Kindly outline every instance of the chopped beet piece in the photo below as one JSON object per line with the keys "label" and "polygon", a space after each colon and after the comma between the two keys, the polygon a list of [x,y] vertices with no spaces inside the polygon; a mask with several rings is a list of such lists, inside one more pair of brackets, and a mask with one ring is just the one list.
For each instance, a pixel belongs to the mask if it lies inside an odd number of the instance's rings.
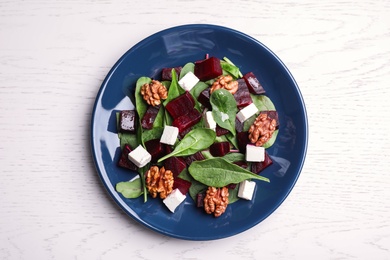
{"label": "chopped beet piece", "polygon": [[174,177],[176,177],[187,167],[186,163],[184,159],[180,157],[170,157],[164,161],[164,166],[166,170],[171,170],[173,174]]}
{"label": "chopped beet piece", "polygon": [[216,157],[224,156],[226,154],[230,152],[230,143],[228,142],[219,142],[211,145],[209,149],[211,154]]}
{"label": "chopped beet piece", "polygon": [[204,199],[206,195],[205,193],[198,193],[196,196],[196,206],[199,207],[203,207],[204,205]]}
{"label": "chopped beet piece", "polygon": [[204,60],[200,62],[195,63],[194,74],[202,81],[206,81],[217,77],[221,75],[222,75],[222,68],[219,59],[215,57],[211,57],[209,58]]}
{"label": "chopped beet piece", "polygon": [[149,106],[146,111],[141,121],[142,128],[146,129],[150,129],[153,128],[153,124],[157,115],[159,111],[160,106]]}
{"label": "chopped beet piece", "polygon": [[195,102],[192,96],[189,92],[185,92],[185,93],[174,99],[169,102],[166,106],[166,108],[170,115],[175,119],[190,112],[194,108]]}
{"label": "chopped beet piece", "polygon": [[197,99],[202,105],[210,110],[212,109],[210,101],[210,92],[209,88],[208,88],[204,90],[200,93],[198,98]]}
{"label": "chopped beet piece", "polygon": [[242,132],[244,128],[244,122],[246,121],[242,122],[236,117],[235,122],[235,128],[237,132]]}
{"label": "chopped beet piece", "polygon": [[235,189],[237,185],[238,184],[232,183],[230,185],[229,183],[226,187],[229,189]]}
{"label": "chopped beet piece", "polygon": [[267,152],[265,152],[265,157],[263,162],[253,162],[251,165],[251,170],[252,172],[257,174],[259,173],[267,167],[270,166],[273,162],[269,156]]}
{"label": "chopped beet piece", "polygon": [[180,65],[179,67],[169,68],[163,68],[161,74],[161,80],[164,81],[171,81],[172,79],[172,69],[175,69],[176,74],[179,76],[182,69],[182,68]]}
{"label": "chopped beet piece", "polygon": [[125,144],[121,152],[121,155],[118,162],[118,166],[129,169],[135,171],[137,171],[138,167],[132,162],[128,159],[128,154],[132,151],[131,147],[127,144]]}
{"label": "chopped beet piece", "polygon": [[245,169],[249,168],[248,167],[248,165],[246,161],[236,161],[238,162],[233,162],[233,164],[235,164]]}
{"label": "chopped beet piece", "polygon": [[172,125],[179,128],[179,133],[181,133],[187,129],[191,127],[200,121],[202,116],[199,111],[193,108],[190,112],[184,115],[178,117],[173,121]]}
{"label": "chopped beet piece", "polygon": [[152,158],[151,162],[157,162],[158,159],[165,155],[166,155],[166,151],[165,146],[164,144],[160,142],[160,139],[153,139],[146,142],[145,143],[146,150],[151,154]]}
{"label": "chopped beet piece", "polygon": [[134,133],[136,128],[136,112],[133,110],[124,110],[120,112],[120,114],[119,131],[123,132],[127,132]]}
{"label": "chopped beet piece", "polygon": [[198,152],[194,154],[186,157],[185,160],[187,165],[189,166],[194,161],[200,161],[205,159],[205,158],[201,152]]}
{"label": "chopped beet piece", "polygon": [[218,125],[216,127],[216,134],[217,136],[221,136],[226,134],[229,133],[229,130],[226,129],[221,127]]}
{"label": "chopped beet piece", "polygon": [[244,79],[239,79],[237,80],[238,84],[238,88],[237,92],[233,95],[239,108],[245,107],[252,103],[252,99],[249,92],[247,85]]}
{"label": "chopped beet piece", "polygon": [[267,111],[263,111],[259,113],[261,114],[265,114],[263,113],[267,114],[268,117],[272,119],[275,119],[276,123],[276,129],[280,128],[279,127],[279,120],[277,111],[269,110]]}
{"label": "chopped beet piece", "polygon": [[264,94],[265,92],[264,88],[262,86],[256,77],[252,72],[250,72],[246,74],[242,77],[244,78],[246,83],[249,90],[252,94]]}
{"label": "chopped beet piece", "polygon": [[176,177],[175,179],[174,177],[173,189],[179,189],[180,191],[183,195],[187,194],[189,189],[191,185],[191,182],[184,180],[178,177]]}
{"label": "chopped beet piece", "polygon": [[237,133],[236,134],[237,140],[240,152],[245,154],[246,152],[246,145],[250,143],[249,137],[249,133],[247,132],[239,132]]}

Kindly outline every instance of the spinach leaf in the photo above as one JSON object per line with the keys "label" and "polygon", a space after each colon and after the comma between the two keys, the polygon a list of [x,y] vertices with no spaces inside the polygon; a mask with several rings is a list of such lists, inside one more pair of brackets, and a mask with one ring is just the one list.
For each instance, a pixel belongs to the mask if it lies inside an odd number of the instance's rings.
{"label": "spinach leaf", "polygon": [[219,126],[228,130],[235,136],[235,121],[237,110],[238,112],[236,101],[231,93],[224,89],[218,89],[213,92],[210,96],[210,102],[212,106],[212,112],[214,119]]}
{"label": "spinach leaf", "polygon": [[[233,76],[236,78],[242,78],[243,76],[243,75],[239,69],[231,60],[226,57],[225,56],[221,62],[221,66],[224,70],[228,72]],[[223,67],[222,63],[226,63],[226,65],[224,65],[226,68]]]}
{"label": "spinach leaf", "polygon": [[205,83],[201,81],[199,81],[190,91],[190,92],[196,101],[202,91],[208,88],[210,86]]}
{"label": "spinach leaf", "polygon": [[189,194],[190,196],[194,201],[196,204],[196,198],[198,193],[201,193],[206,191],[208,187],[208,186],[197,181],[193,180],[191,185],[189,189]]}
{"label": "spinach leaf", "polygon": [[150,140],[157,139],[159,139],[162,135],[164,128],[165,127],[155,127],[149,130],[145,130],[142,135],[142,139],[144,143]]}
{"label": "spinach leaf", "polygon": [[183,88],[182,89],[178,83],[177,75],[175,70],[173,68],[172,70],[172,79],[171,83],[169,87],[167,98],[163,103],[164,106],[166,106],[168,102],[172,100],[185,93],[185,91]]}
{"label": "spinach leaf", "polygon": [[185,64],[182,69],[179,76],[179,79],[183,78],[187,73],[191,71],[192,72],[194,73],[194,70],[195,64],[191,62],[190,62],[186,64]]}
{"label": "spinach leaf", "polygon": [[139,178],[141,181],[141,187],[143,191],[144,202],[147,202],[147,194],[148,194],[146,185],[145,180],[145,174],[148,170],[150,167],[150,163],[149,163],[143,167],[138,169],[138,171],[140,178]]}
{"label": "spinach leaf", "polygon": [[151,82],[151,78],[147,77],[141,77],[137,80],[136,84],[135,95],[136,106],[136,110],[138,114],[139,119],[142,119],[146,111],[148,106],[143,97],[141,93],[141,88],[144,84],[148,84]]}
{"label": "spinach leaf", "polygon": [[241,153],[237,152],[232,152],[227,154],[220,158],[222,158],[226,160],[226,161],[231,162],[245,161],[245,155]]}
{"label": "spinach leaf", "polygon": [[239,200],[240,198],[238,196],[239,185],[235,185],[237,186],[233,189],[229,189],[229,194],[228,198],[229,204],[231,204]]}
{"label": "spinach leaf", "polygon": [[153,127],[164,127],[165,123],[164,121],[165,109],[163,106],[160,106],[159,110],[157,114],[153,123]]}
{"label": "spinach leaf", "polygon": [[137,135],[128,133],[121,133],[120,138],[120,146],[122,150],[125,144],[131,145],[129,146],[133,149],[135,149],[139,144],[137,139]]}
{"label": "spinach leaf", "polygon": [[232,65],[225,61],[222,60],[220,61],[221,67],[225,73],[224,74],[224,75],[229,74],[235,79],[239,78],[240,73],[239,68],[233,65]]}
{"label": "spinach leaf", "polygon": [[143,191],[141,187],[141,179],[139,178],[137,178],[129,182],[120,182],[116,184],[116,191],[120,193],[126,198],[136,198],[143,194]]}
{"label": "spinach leaf", "polygon": [[213,143],[216,137],[216,133],[212,130],[203,128],[196,128],[192,130],[182,139],[171,153],[159,159],[158,162],[160,162],[170,157],[175,156],[186,156],[191,155],[197,152],[207,148]]}
{"label": "spinach leaf", "polygon": [[274,105],[270,98],[264,95],[258,95],[250,94],[253,102],[261,113],[261,111],[272,110],[272,111],[276,110]]}
{"label": "spinach leaf", "polygon": [[278,134],[279,130],[278,128],[277,130],[275,130],[272,136],[272,137],[262,146],[266,149],[272,146],[274,143]]}
{"label": "spinach leaf", "polygon": [[255,174],[221,158],[214,158],[201,161],[194,161],[189,167],[189,172],[194,179],[208,186],[219,187],[223,187],[229,184],[234,183],[239,183],[244,180],[251,179],[257,179],[263,181],[269,182],[268,178]]}

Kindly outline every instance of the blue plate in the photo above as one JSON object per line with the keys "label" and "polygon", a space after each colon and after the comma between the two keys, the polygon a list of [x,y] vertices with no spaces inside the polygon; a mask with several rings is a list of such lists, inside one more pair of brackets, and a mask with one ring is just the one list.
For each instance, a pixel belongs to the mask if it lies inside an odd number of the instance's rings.
{"label": "blue plate", "polygon": [[[103,83],[98,93],[93,110],[91,134],[92,150],[97,170],[108,192],[119,206],[131,217],[151,229],[166,235],[186,240],[210,240],[228,237],[247,230],[262,221],[278,208],[289,194],[297,180],[303,165],[308,141],[308,127],[306,111],[300,91],[290,72],[277,56],[261,43],[249,36],[231,29],[213,25],[195,24],[175,27],[158,32],[141,41],[124,54],[112,68]],[[267,150],[274,163],[261,174],[270,179],[270,183],[258,182],[253,201],[240,200],[228,206],[226,211],[219,219],[207,214],[201,208],[197,208],[189,196],[176,210],[174,214],[170,213],[161,200],[151,198],[144,204],[142,196],[137,199],[126,199],[115,191],[116,183],[129,180],[137,174],[120,168],[116,164],[120,155],[119,142],[116,131],[115,111],[135,108],[129,97],[134,89],[136,80],[142,75],[158,79],[162,68],[179,66],[202,59],[208,54],[220,58],[227,57],[238,66],[243,73],[252,72],[257,76],[275,105],[280,117],[280,131],[274,145]]]}

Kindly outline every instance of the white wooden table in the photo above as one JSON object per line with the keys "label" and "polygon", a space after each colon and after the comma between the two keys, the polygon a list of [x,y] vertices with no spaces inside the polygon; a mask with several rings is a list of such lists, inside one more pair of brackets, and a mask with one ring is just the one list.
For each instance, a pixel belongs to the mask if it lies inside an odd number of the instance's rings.
{"label": "white wooden table", "polygon": [[[112,1],[12,1],[0,0],[0,259],[160,259],[228,259],[232,257],[250,259],[390,259],[390,2],[386,0],[273,1],[159,1]],[[305,99],[309,120],[309,146],[304,167],[296,186],[285,202],[267,219],[248,231],[226,239],[198,242],[173,239],[149,230],[128,217],[109,197],[99,179],[92,160],[89,138],[92,107],[99,87],[111,67],[122,54],[139,41],[153,33],[173,26],[190,23],[204,23],[222,25],[241,31],[254,37],[266,45],[282,59],[294,76]]]}

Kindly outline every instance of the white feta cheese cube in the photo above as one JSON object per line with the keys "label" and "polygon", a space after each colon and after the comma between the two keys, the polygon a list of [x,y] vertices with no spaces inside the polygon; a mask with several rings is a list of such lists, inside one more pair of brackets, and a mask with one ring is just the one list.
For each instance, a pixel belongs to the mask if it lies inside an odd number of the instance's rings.
{"label": "white feta cheese cube", "polygon": [[245,121],[254,115],[259,111],[254,103],[251,103],[251,104],[247,106],[242,109],[237,113],[237,117],[240,122],[244,122]]}
{"label": "white feta cheese cube", "polygon": [[178,82],[179,84],[184,90],[189,91],[199,82],[199,78],[196,77],[195,74],[190,71],[181,78]]}
{"label": "white feta cheese cube", "polygon": [[211,111],[207,111],[205,114],[205,124],[207,128],[215,130],[216,128],[216,121],[215,121]]}
{"label": "white feta cheese cube", "polygon": [[151,154],[146,151],[140,144],[139,146],[128,154],[128,159],[133,162],[136,166],[141,168],[151,161]]}
{"label": "white feta cheese cube", "polygon": [[251,162],[263,162],[265,158],[265,148],[263,147],[247,144],[246,147],[246,161]]}
{"label": "white feta cheese cube", "polygon": [[173,213],[177,207],[178,206],[185,200],[186,196],[181,193],[179,189],[176,188],[176,189],[171,192],[163,201],[163,203],[167,206],[169,210]]}
{"label": "white feta cheese cube", "polygon": [[179,131],[179,130],[177,127],[171,126],[166,125],[164,128],[163,133],[160,139],[160,142],[166,144],[170,145],[174,145],[176,141]]}
{"label": "white feta cheese cube", "polygon": [[238,197],[248,200],[252,200],[253,195],[255,190],[256,184],[254,181],[251,181],[245,180],[239,183]]}

